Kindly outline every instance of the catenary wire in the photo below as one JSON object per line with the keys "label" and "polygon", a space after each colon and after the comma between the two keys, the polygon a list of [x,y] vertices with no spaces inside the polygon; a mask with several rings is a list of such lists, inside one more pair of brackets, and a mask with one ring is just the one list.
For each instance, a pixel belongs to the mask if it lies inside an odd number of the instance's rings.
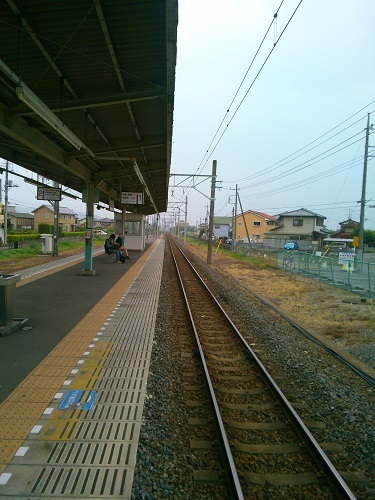
{"label": "catenary wire", "polygon": [[339,144],[300,164],[280,174],[275,178],[263,180],[249,186],[244,186],[243,189],[250,187],[258,187],[265,184],[268,184],[272,181],[280,179],[296,173],[320,162],[338,153],[359,142],[363,141],[363,137],[360,138],[348,144],[337,150],[330,153],[331,154],[325,154],[340,146],[346,142],[360,134],[356,134]]}
{"label": "catenary wire", "polygon": [[237,107],[235,111],[215,145],[207,159],[205,165],[209,159],[213,154],[228,128],[232,122],[254,84],[267,62],[278,43],[285,32],[290,23],[297,11],[301,4],[303,0],[300,1],[289,19],[286,25],[277,39],[274,44],[260,68],[248,89]]}
{"label": "catenary wire", "polygon": [[242,87],[247,76],[256,59],[265,40],[266,39],[271,28],[277,18],[279,12],[284,1],[282,0],[279,7],[274,15],[272,20],[255,54],[241,82],[233,98],[224,115],[222,120],[217,129],[197,169],[198,172],[202,164],[222,126],[239,92]]}
{"label": "catenary wire", "polygon": [[[375,102],[374,100],[346,119],[328,131],[293,153],[280,160],[259,172],[250,177],[252,178],[267,173],[270,171],[275,170],[274,166],[275,167],[281,163],[284,165],[292,161],[321,145],[340,134],[364,119],[364,117],[362,117],[358,120],[341,131],[324,141],[302,154],[297,156],[296,155],[313,144],[321,139],[333,131],[370,106]],[[227,181],[228,183],[241,182],[245,180],[251,176],[239,179],[233,181]],[[374,110],[370,112],[371,114]],[[287,159],[289,162],[286,162]]]}

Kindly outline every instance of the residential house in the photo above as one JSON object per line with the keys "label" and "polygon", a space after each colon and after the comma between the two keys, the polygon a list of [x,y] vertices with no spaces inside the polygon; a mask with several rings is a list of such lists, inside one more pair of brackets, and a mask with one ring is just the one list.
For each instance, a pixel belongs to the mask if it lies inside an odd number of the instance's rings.
{"label": "residential house", "polygon": [[105,228],[109,228],[114,226],[114,220],[115,219],[106,217],[104,218],[98,219],[98,222],[101,227]]}
{"label": "residential house", "polygon": [[[38,230],[39,224],[47,224],[54,225],[54,212],[53,208],[47,205],[40,205],[37,209],[33,210],[34,216],[34,229]],[[59,218],[58,222],[64,232],[74,232],[76,225],[76,215],[74,211],[66,207],[59,206]]]}
{"label": "residential house", "polygon": [[[34,229],[34,216],[29,213],[16,213],[16,206],[8,205],[7,210],[8,229],[16,230],[17,229]],[[0,227],[3,228],[4,222],[4,216],[5,208],[4,204],[0,202]]]}
{"label": "residential house", "polygon": [[229,238],[230,234],[231,227],[232,221],[231,217],[220,217],[214,216],[213,221],[213,236],[217,239],[222,238],[226,239]]}
{"label": "residential house", "polygon": [[28,213],[9,212],[8,215],[8,219],[10,219],[11,225],[12,230],[21,229],[27,229],[31,230],[34,229],[34,217],[32,214]]}
{"label": "residential house", "polygon": [[[110,218],[103,218],[99,219],[95,217],[94,220],[94,227],[97,228],[106,228],[113,227],[114,223],[114,220]],[[86,217],[85,217],[78,220],[78,224],[82,226],[86,226]]]}
{"label": "residential house", "polygon": [[236,241],[247,242],[249,238],[255,242],[259,243],[263,242],[264,236],[273,228],[278,224],[278,218],[258,211],[249,210],[237,216],[235,222],[235,229],[234,233]]}
{"label": "residential house", "polygon": [[350,219],[347,220],[339,223],[340,227],[340,229],[330,234],[330,238],[350,239],[352,238],[351,234],[355,229],[359,229],[360,223]]}
{"label": "residential house", "polygon": [[299,245],[300,250],[311,250],[315,248],[321,248],[323,245],[323,239],[328,235],[328,231],[323,224],[326,217],[303,208],[296,210],[282,213],[278,215],[278,225],[272,228],[265,237],[264,244],[278,248],[283,248],[286,241],[297,241]]}

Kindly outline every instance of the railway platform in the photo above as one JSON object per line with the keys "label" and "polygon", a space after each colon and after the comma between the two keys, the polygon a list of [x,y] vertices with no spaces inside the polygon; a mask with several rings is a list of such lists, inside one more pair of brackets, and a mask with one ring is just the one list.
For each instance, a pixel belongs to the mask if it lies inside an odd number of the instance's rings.
{"label": "railway platform", "polygon": [[52,265],[39,266],[22,272],[16,289],[14,317],[29,318],[24,327],[0,339],[0,498],[30,499],[35,498],[130,498],[150,362],[164,256],[164,239],[147,240],[145,252],[130,252],[131,259],[120,265],[108,261],[103,252],[93,258],[94,276],[81,276],[83,256],[58,260]]}

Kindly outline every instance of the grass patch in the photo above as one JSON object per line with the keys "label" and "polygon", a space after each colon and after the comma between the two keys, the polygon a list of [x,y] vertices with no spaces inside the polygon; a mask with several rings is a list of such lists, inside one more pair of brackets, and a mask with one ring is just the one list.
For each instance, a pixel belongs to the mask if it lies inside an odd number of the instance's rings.
{"label": "grass patch", "polygon": [[[13,249],[4,251],[0,251],[0,262],[5,262],[28,258],[37,256],[42,254],[42,249],[41,242],[36,242],[31,245],[26,247],[22,247],[17,249]],[[58,241],[58,248],[59,254],[73,250],[82,249],[82,253],[84,250],[84,239],[76,240],[64,239]],[[101,244],[101,242],[104,246],[105,236],[100,236],[94,235],[93,245]]]}
{"label": "grass patch", "polygon": [[[256,256],[252,256],[241,252],[235,252],[221,247],[221,245],[217,251],[218,241],[213,242],[212,251],[212,255],[213,259],[219,255],[231,258],[237,261],[252,264],[260,268],[275,268],[275,262],[268,258],[264,258]],[[192,246],[198,247],[200,249],[207,249],[208,245],[208,241],[204,240],[187,237],[186,241]]]}
{"label": "grass patch", "polygon": [[4,262],[23,258],[32,257],[41,253],[41,246],[39,243],[35,243],[27,247],[9,250],[4,251],[0,253],[0,261]]}

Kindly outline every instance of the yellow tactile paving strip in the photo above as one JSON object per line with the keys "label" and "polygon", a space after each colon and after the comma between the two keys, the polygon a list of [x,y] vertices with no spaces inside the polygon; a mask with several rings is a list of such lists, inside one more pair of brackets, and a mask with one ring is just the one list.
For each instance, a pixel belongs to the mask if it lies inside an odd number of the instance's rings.
{"label": "yellow tactile paving strip", "polygon": [[[42,415],[47,405],[53,400],[55,396],[81,358],[83,353],[97,332],[105,322],[124,293],[130,286],[152,253],[158,242],[157,240],[137,261],[116,284],[80,322],[71,331],[0,406],[0,475],[6,468],[24,440],[28,437],[36,422]],[[109,342],[101,342],[90,353],[90,360],[85,366],[85,371],[80,374],[80,388],[83,381],[89,390],[92,385],[92,381],[97,379],[100,372],[99,368],[106,356],[106,351],[111,347]],[[19,283],[24,285],[30,280],[42,278],[43,274],[38,274]],[[93,358],[97,358],[97,362],[90,364]],[[54,272],[60,271],[64,267],[58,267]],[[75,380],[69,388],[76,386]]]}
{"label": "yellow tactile paving strip", "polygon": [[[69,262],[60,265],[57,261],[50,263],[54,266],[49,269],[43,270],[42,269],[35,273],[30,276],[24,278],[15,285],[19,287],[47,276],[75,265],[79,262],[84,260],[84,256],[77,257],[79,258],[74,258]],[[105,252],[96,252],[92,255],[95,256]]]}

